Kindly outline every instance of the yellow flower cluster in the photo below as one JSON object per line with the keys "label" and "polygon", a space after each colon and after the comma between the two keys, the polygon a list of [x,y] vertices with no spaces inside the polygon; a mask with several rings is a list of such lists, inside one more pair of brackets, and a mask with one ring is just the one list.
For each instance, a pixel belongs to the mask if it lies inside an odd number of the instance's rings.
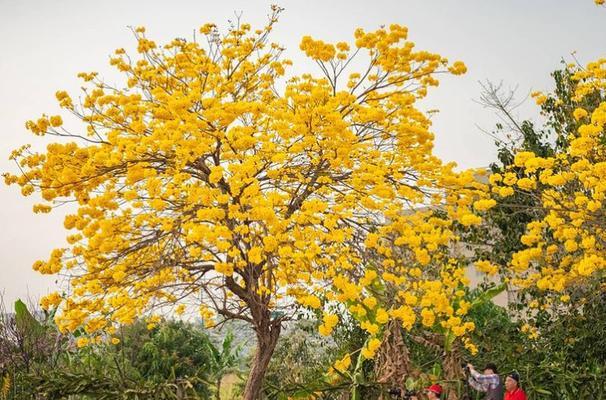
{"label": "yellow flower cluster", "polygon": [[547,101],[547,96],[541,92],[536,91],[531,93],[531,97],[534,99],[536,104],[540,106],[541,105]]}
{"label": "yellow flower cluster", "polygon": [[337,360],[334,364],[334,369],[342,373],[346,372],[349,368],[351,365],[351,356],[348,354],[341,359]]}
{"label": "yellow flower cluster", "polygon": [[319,40],[314,40],[309,36],[303,37],[300,45],[300,49],[303,50],[308,57],[321,61],[327,62],[334,58],[336,54],[335,46],[323,42]]}
{"label": "yellow flower cluster", "polygon": [[52,309],[56,307],[61,303],[62,299],[58,292],[54,292],[41,298],[40,303],[41,308],[44,310],[48,310]]}
{"label": "yellow flower cluster", "polygon": [[538,329],[536,327],[529,325],[531,324],[526,323],[520,328],[521,332],[525,334],[531,339],[537,339],[539,335]]}
{"label": "yellow flower cluster", "polygon": [[202,305],[199,309],[199,314],[203,321],[206,328],[210,328],[214,327],[216,323],[215,324],[216,313],[206,305]]}
{"label": "yellow flower cluster", "polygon": [[367,359],[372,359],[375,355],[381,344],[380,340],[376,338],[372,338],[367,341],[366,345],[362,348],[361,352],[363,357]]}
{"label": "yellow flower cluster", "polygon": [[339,321],[339,317],[337,315],[331,314],[324,314],[323,319],[323,323],[320,325],[319,329],[319,333],[324,336],[329,336]]}
{"label": "yellow flower cluster", "polygon": [[485,260],[480,260],[482,261],[476,261],[475,263],[476,269],[488,275],[494,275],[498,273],[498,267],[490,262]]}

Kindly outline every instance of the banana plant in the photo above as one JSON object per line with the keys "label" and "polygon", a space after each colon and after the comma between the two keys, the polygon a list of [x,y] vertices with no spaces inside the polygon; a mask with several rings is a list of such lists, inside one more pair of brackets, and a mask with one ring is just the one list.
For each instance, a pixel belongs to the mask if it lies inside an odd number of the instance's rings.
{"label": "banana plant", "polygon": [[211,378],[215,383],[215,388],[216,392],[215,396],[217,400],[220,400],[222,379],[228,374],[240,372],[240,365],[242,360],[241,355],[243,347],[241,343],[235,347],[234,342],[235,338],[232,331],[228,331],[219,348],[210,342],[207,342],[207,348],[210,354],[210,364]]}

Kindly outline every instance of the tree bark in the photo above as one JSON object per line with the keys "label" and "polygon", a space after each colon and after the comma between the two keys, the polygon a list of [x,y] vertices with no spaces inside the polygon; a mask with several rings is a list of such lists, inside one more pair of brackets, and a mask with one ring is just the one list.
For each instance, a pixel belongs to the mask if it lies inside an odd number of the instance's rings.
{"label": "tree bark", "polygon": [[403,387],[407,377],[411,376],[412,371],[409,350],[404,341],[401,325],[398,320],[391,320],[388,324],[380,347],[376,358],[374,372],[375,370],[375,378],[378,383],[389,384],[393,387]]}
{"label": "tree bark", "polygon": [[[462,358],[459,352],[459,349],[455,346],[453,349],[445,354],[443,363],[444,369],[444,376],[446,380],[459,383],[465,378],[461,368]],[[458,400],[459,397],[454,383],[449,389],[448,394],[447,400]]]}
{"label": "tree bark", "polygon": [[281,324],[276,320],[271,323],[265,324],[256,327],[257,344],[256,351],[251,367],[244,392],[243,400],[260,400],[261,392],[263,387],[263,383],[266,372],[276,346],[281,330]]}

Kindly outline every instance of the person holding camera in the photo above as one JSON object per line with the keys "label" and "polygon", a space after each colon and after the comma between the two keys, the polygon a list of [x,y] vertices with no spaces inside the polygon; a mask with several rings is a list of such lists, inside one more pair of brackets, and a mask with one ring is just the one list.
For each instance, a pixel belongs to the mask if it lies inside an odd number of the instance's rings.
{"label": "person holding camera", "polygon": [[519,387],[520,377],[517,372],[513,372],[508,374],[505,380],[505,396],[504,400],[527,400],[526,393]]}
{"label": "person holding camera", "polygon": [[476,371],[473,365],[469,363],[467,366],[469,373],[469,377],[468,381],[470,386],[476,390],[486,393],[484,400],[503,400],[503,385],[499,376],[496,365],[493,363],[488,363],[485,367],[482,374]]}

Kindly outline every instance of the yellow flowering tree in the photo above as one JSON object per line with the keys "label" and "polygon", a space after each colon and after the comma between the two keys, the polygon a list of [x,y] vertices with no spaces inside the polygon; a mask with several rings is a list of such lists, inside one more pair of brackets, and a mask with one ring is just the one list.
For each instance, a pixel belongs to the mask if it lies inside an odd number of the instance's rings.
{"label": "yellow flowering tree", "polygon": [[[606,168],[605,146],[606,104],[606,60],[601,59],[582,68],[573,64],[566,67],[572,84],[569,97],[558,94],[534,94],[538,103],[566,117],[559,120],[557,126],[568,129],[557,133],[560,138],[553,154],[539,155],[532,151],[516,151],[511,165],[502,172],[491,176],[492,191],[499,202],[507,202],[507,198],[517,192],[532,196],[531,216],[535,216],[526,224],[526,230],[520,239],[522,248],[512,255],[510,269],[514,276],[512,283],[519,287],[538,291],[539,295],[531,303],[532,307],[549,307],[557,303],[568,303],[572,295],[582,302],[582,294],[594,290],[603,291],[603,276],[606,268],[604,202],[606,194],[606,184],[603,179]],[[517,205],[521,209],[527,210],[529,205]]]}
{"label": "yellow flowering tree", "polygon": [[[42,301],[48,307],[60,305],[56,323],[64,333],[83,327],[92,339],[112,332],[115,324],[128,324],[152,308],[173,305],[179,314],[195,303],[209,327],[225,317],[248,321],[256,334],[257,348],[243,398],[256,399],[283,323],[300,305],[319,312],[327,302],[345,304],[372,336],[361,353],[371,359],[379,346],[381,331],[389,319],[398,319],[407,328],[420,316],[425,327],[439,325],[460,337],[474,327],[464,320],[466,305],[460,301],[466,283],[461,265],[448,258],[444,250],[455,240],[453,224],[473,225],[480,222],[472,207],[485,191],[470,172],[457,173],[432,154],[433,140],[429,120],[415,105],[437,81],[438,73],[464,74],[465,65],[413,47],[405,27],[394,25],[371,32],[356,29],[354,46],[344,42],[332,44],[304,36],[300,48],[320,67],[321,77],[308,74],[283,79],[290,62],[282,56],[283,48],[268,40],[281,9],[274,7],[267,27],[256,30],[240,22],[223,35],[212,23],[200,28],[206,43],[176,39],[162,47],[147,37],[144,28],[135,28],[138,56],[131,56],[119,48],[109,62],[124,74],[124,87],[113,87],[94,73],[79,74],[85,82],[81,101],[75,102],[66,91],[56,92],[59,105],[83,126],[77,133],[64,129],[62,116],[45,116],[25,124],[33,134],[58,137],[41,153],[26,145],[11,154],[21,173],[4,175],[7,183],[19,185],[24,196],[39,191],[45,203],[34,206],[34,212],[49,212],[55,205],[74,203],[74,212],[65,218],[69,246],[54,250],[48,260],[35,262],[34,269],[42,273],[67,275],[71,286],[64,300],[56,294]],[[339,321],[339,315],[324,313],[319,331],[327,336]],[[367,63],[361,72],[348,71],[354,58]]]}

